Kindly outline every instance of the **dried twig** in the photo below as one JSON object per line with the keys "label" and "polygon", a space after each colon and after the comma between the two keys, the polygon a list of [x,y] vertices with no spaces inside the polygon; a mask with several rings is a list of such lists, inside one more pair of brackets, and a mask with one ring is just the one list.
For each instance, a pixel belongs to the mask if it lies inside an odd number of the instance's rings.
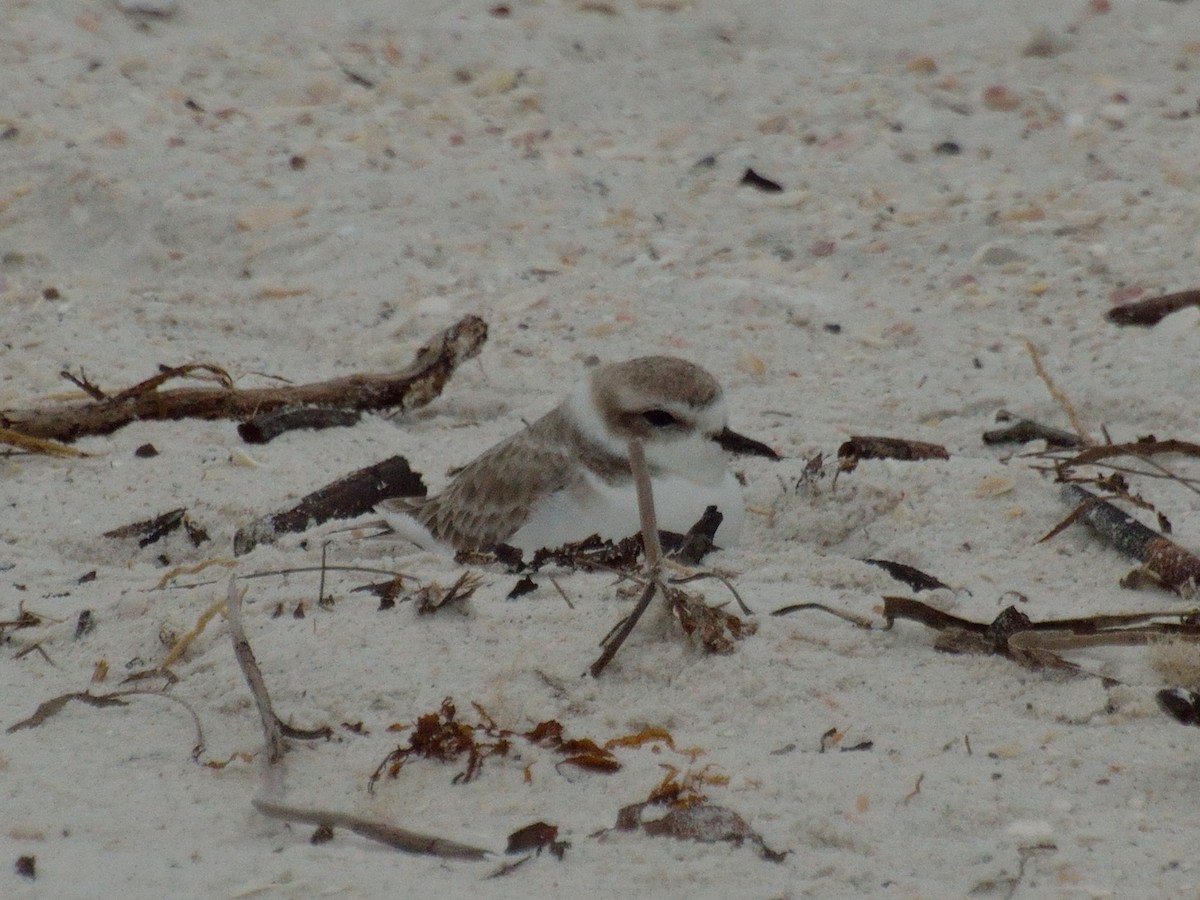
{"label": "dried twig", "polygon": [[386,823],[373,821],[345,813],[297,807],[258,797],[252,801],[254,807],[260,812],[270,817],[295,822],[345,828],[357,834],[406,852],[424,854],[450,859],[483,860],[490,854],[488,850],[416,832]]}
{"label": "dried twig", "polygon": [[912,598],[884,597],[884,616],[889,629],[898,618],[912,620],[943,633],[936,646],[940,650],[956,653],[970,652],[1002,655],[1027,666],[1077,669],[1058,655],[1061,651],[1100,646],[1138,646],[1170,638],[1178,640],[1200,641],[1200,624],[1196,620],[1196,611],[1185,613],[1156,612],[1106,615],[1035,622],[1011,605],[989,623],[974,622],[940,610]]}
{"label": "dried twig", "polygon": [[91,455],[57,442],[34,437],[6,428],[0,428],[0,443],[29,453],[49,456],[78,458]]}
{"label": "dried twig", "polygon": [[230,634],[236,658],[254,698],[263,728],[267,752],[268,763],[273,766],[281,761],[287,748],[281,729],[281,724],[272,706],[265,682],[245,633],[241,613],[241,605],[243,593],[238,591],[235,577],[231,576],[228,585],[226,608]]}
{"label": "dried twig", "polygon": [[129,705],[124,698],[133,697],[158,697],[177,703],[187,711],[192,719],[196,732],[196,738],[193,746],[192,759],[197,759],[204,749],[204,738],[200,720],[194,709],[184,701],[169,694],[151,691],[135,690],[126,690],[97,695],[86,691],[63,694],[39,704],[33,715],[9,727],[5,732],[10,734],[20,730],[37,727],[60,712],[72,701],[78,701],[97,708]]}
{"label": "dried twig", "polygon": [[[242,419],[281,408],[311,406],[366,410],[419,408],[437,397],[458,365],[478,354],[487,335],[487,324],[479,317],[467,316],[418,351],[414,362],[401,371],[383,374],[357,374],[322,382],[302,385],[249,389],[235,389],[227,374],[215,366],[197,365],[169,368],[155,376],[118,393],[104,396],[97,388],[92,400],[46,407],[0,411],[0,426],[27,436],[69,442],[86,435],[107,434],[138,420],[203,419]],[[219,378],[220,387],[183,388],[161,391],[157,389],[171,378],[194,377],[195,372],[207,372]]]}
{"label": "dried twig", "polygon": [[1044,365],[1039,351],[1030,339],[1025,339],[1024,343],[1030,356],[1036,372],[1046,386],[1053,399],[1057,402],[1067,415],[1074,431],[1086,444],[1094,443],[1082,420],[1077,413],[1069,397],[1055,382]]}

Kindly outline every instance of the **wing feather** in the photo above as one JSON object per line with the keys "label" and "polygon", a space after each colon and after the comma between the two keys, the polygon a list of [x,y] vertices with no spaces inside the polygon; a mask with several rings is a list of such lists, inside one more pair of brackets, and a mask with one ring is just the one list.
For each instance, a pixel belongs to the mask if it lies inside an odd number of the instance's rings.
{"label": "wing feather", "polygon": [[566,432],[570,430],[562,410],[555,410],[525,429],[498,444],[478,457],[459,473],[447,488],[434,497],[413,503],[412,515],[426,527],[435,538],[459,549],[479,548],[506,541],[521,527],[535,503],[547,496],[570,486],[575,472],[575,459]]}

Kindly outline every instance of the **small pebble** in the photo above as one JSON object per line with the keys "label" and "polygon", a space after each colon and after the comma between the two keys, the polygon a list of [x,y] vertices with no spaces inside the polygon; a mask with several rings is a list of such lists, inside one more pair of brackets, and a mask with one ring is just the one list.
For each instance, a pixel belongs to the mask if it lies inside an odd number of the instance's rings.
{"label": "small pebble", "polygon": [[116,6],[122,13],[168,17],[174,15],[178,8],[178,0],[116,0]]}
{"label": "small pebble", "polygon": [[984,107],[994,111],[1012,111],[1018,109],[1021,104],[1021,98],[1014,90],[1002,85],[991,85],[984,90],[982,100]]}

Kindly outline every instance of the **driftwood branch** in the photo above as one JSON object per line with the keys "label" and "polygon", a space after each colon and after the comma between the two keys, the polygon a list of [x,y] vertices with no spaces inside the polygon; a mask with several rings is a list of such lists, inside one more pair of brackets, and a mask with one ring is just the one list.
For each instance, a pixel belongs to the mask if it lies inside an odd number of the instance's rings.
{"label": "driftwood branch", "polygon": [[[358,374],[311,384],[247,389],[234,388],[227,374],[215,366],[199,365],[168,368],[151,378],[115,394],[107,395],[95,388],[90,400],[43,407],[0,411],[0,426],[29,437],[69,442],[83,436],[109,434],[137,420],[206,419],[241,419],[283,408],[313,406],[366,411],[388,409],[406,410],[423,406],[438,396],[456,367],[479,352],[487,336],[487,323],[475,316],[467,316],[419,350],[412,364],[396,373]],[[200,372],[216,378],[218,386],[158,389],[170,379],[197,376]]]}

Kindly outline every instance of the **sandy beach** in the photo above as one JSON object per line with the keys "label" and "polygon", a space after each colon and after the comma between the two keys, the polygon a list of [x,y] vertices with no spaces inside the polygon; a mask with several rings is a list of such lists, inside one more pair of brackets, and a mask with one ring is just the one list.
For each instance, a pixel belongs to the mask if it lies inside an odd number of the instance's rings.
{"label": "sandy beach", "polygon": [[[905,620],[884,631],[884,597],[902,595],[979,623],[1014,605],[1032,620],[1192,608],[1195,603],[1154,587],[1121,588],[1133,562],[1077,524],[1040,543],[1069,513],[1039,442],[985,445],[1001,411],[1104,441],[1199,440],[1197,309],[1184,309],[1151,328],[1117,327],[1104,316],[1114,305],[1196,287],[1200,234],[1200,17],[1193,2],[686,0],[122,2],[0,0],[0,411],[82,397],[63,371],[113,394],[171,365],[213,364],[243,389],[402,369],[423,343],[467,314],[486,320],[489,338],[430,405],[248,446],[230,421],[140,422],[74,443],[86,458],[0,455],[1,896],[14,898],[598,897],[1128,898],[1200,896],[1197,730],[1170,721],[1154,702],[1159,688],[1200,685],[1200,651],[1187,642],[1071,653],[1079,672],[1032,668],[1000,655],[939,653],[935,631]],[[400,453],[436,492],[458,466],[553,408],[592,365],[649,354],[674,354],[704,365],[724,386],[733,427],[777,449],[783,460],[735,457],[748,508],[741,542],[704,560],[728,575],[758,628],[727,654],[708,654],[657,604],[599,679],[584,673],[634,598],[610,573],[544,572],[535,592],[508,600],[518,578],[498,566],[473,567],[332,523],[233,555],[236,529],[352,471]],[[243,624],[280,716],[295,728],[330,728],[329,738],[294,742],[274,779],[265,771],[262,729],[221,613],[196,626],[225,597],[231,573],[245,590]],[[463,784],[465,762],[414,758],[372,782],[373,772],[449,697],[462,724],[490,723],[511,742]],[[250,801],[262,796],[413,829],[490,851],[476,862],[403,853],[341,827],[313,842],[314,826],[265,817]],[[1200,497],[1190,484],[1125,458],[1143,522],[1200,551]],[[430,616],[355,589],[384,578],[370,568],[448,587],[469,570],[481,580],[472,597]],[[637,828],[617,829],[618,814],[667,783],[711,817],[702,840],[652,826],[669,808],[647,807]],[[884,435],[943,446],[945,459],[868,460],[838,475],[837,449],[852,435]],[[182,529],[148,545],[104,533],[179,508],[210,538],[195,544]],[[607,746],[613,767],[581,766],[527,733],[550,720],[569,738]],[[507,869],[506,837],[540,820],[568,844]],[[864,559],[903,562],[947,585],[918,594]],[[37,724],[11,730],[56,696],[133,691],[101,706],[72,700]],[[123,681],[155,666],[192,630],[199,632],[163,678]],[[871,631],[817,611],[770,615],[809,602],[869,619]],[[718,581],[687,586],[715,606],[731,598]],[[1154,460],[1185,480],[1198,463],[1178,454]]]}

